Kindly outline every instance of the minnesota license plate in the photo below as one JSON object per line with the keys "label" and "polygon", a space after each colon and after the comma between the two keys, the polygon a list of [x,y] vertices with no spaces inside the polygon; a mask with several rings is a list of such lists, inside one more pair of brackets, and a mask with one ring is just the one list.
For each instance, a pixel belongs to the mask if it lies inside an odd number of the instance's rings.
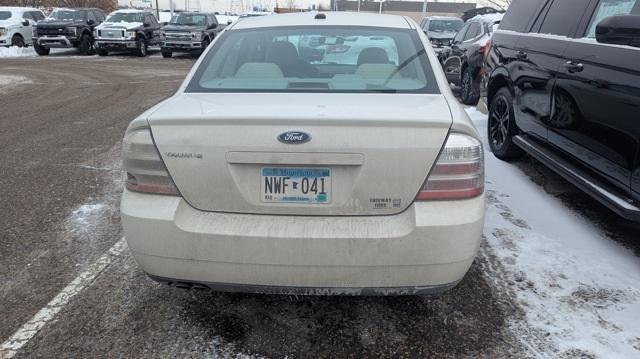
{"label": "minnesota license plate", "polygon": [[331,170],[326,168],[261,168],[261,202],[297,203],[320,204],[329,203],[331,199]]}

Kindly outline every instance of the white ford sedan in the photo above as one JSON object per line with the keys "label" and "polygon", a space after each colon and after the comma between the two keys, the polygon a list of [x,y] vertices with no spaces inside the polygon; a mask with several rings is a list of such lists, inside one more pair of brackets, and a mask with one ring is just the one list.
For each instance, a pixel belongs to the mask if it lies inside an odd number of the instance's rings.
{"label": "white ford sedan", "polygon": [[143,113],[131,123],[124,137],[123,154],[127,178],[121,208],[125,236],[138,264],[154,279],[180,286],[210,287],[217,290],[271,293],[377,295],[435,293],[455,286],[468,270],[478,250],[484,219],[483,149],[475,128],[452,94],[428,40],[414,21],[402,16],[329,12],[266,16],[244,19],[228,27],[200,58],[175,95]]}

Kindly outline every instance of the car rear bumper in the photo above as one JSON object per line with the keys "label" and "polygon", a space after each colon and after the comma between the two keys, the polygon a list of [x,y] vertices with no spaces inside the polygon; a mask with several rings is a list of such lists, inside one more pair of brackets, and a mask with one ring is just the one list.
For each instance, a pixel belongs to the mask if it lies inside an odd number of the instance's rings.
{"label": "car rear bumper", "polygon": [[462,279],[473,261],[479,247],[484,217],[484,197],[461,201],[416,203],[403,213],[394,216],[344,217],[316,217],[256,215],[204,212],[192,208],[182,198],[142,194],[125,190],[121,204],[122,220],[125,236],[135,258],[145,272],[158,280],[187,285],[202,285],[221,290],[279,293],[318,294],[409,294],[437,292],[450,288]]}

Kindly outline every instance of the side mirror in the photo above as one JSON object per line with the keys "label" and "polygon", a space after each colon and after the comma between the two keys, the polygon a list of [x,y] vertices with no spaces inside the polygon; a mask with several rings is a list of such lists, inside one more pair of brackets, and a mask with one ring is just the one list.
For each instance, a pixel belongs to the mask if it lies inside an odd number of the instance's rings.
{"label": "side mirror", "polygon": [[218,25],[216,24],[210,24],[208,27],[208,29],[213,29],[217,28]]}
{"label": "side mirror", "polygon": [[599,43],[625,45],[636,47],[640,47],[640,15],[617,15],[615,16],[607,17],[598,24],[596,28],[596,38]]}
{"label": "side mirror", "polygon": [[90,25],[94,25],[95,23],[95,21],[91,19],[89,19],[88,21],[87,19],[87,24]]}
{"label": "side mirror", "polygon": [[149,27],[151,24],[148,22],[144,22],[143,25],[145,27]]}
{"label": "side mirror", "polygon": [[233,21],[229,20],[227,21],[227,25],[229,25],[233,23],[231,22]]}
{"label": "side mirror", "polygon": [[29,26],[30,24],[29,20],[25,19],[24,19],[22,23],[23,26]]}

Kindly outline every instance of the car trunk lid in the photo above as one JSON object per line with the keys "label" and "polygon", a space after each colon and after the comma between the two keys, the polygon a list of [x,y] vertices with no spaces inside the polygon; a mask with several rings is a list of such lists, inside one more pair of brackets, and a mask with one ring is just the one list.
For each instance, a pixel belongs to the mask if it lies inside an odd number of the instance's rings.
{"label": "car trunk lid", "polygon": [[448,105],[443,95],[337,94],[233,94],[212,93],[208,94],[180,94],[162,104],[149,118],[154,140],[171,176],[185,200],[198,210],[266,214],[327,215],[385,215],[398,213],[406,209],[414,200],[445,141],[452,121]]}

